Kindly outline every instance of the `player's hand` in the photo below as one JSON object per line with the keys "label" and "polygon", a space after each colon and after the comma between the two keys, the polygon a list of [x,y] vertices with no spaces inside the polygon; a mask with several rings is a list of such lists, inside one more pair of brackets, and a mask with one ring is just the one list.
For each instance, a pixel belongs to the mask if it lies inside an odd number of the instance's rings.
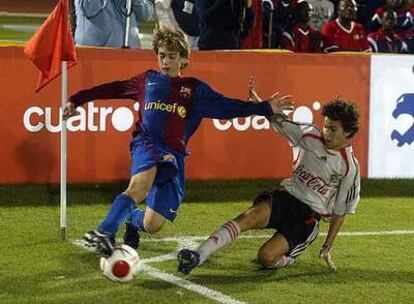
{"label": "player's hand", "polygon": [[320,258],[322,258],[328,267],[330,269],[333,271],[337,271],[337,269],[332,259],[331,252],[330,254],[331,246],[323,246],[320,251],[319,254]]}
{"label": "player's hand", "polygon": [[77,110],[76,112],[76,107],[73,102],[68,102],[65,107],[63,111],[63,119],[66,120],[71,117],[76,115],[80,114]]}
{"label": "player's hand", "polygon": [[262,102],[262,100],[256,91],[255,86],[255,80],[254,76],[250,76],[249,80],[248,91],[249,98],[247,99],[251,102],[256,103]]}
{"label": "player's hand", "polygon": [[269,102],[270,105],[274,114],[283,112],[284,111],[292,111],[294,108],[294,103],[293,96],[291,95],[279,96],[279,92],[277,92],[270,97]]}

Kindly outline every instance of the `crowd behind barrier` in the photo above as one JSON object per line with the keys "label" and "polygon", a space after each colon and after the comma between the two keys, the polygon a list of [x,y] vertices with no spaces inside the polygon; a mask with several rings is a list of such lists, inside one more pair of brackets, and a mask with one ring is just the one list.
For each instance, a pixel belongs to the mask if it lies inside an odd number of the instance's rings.
{"label": "crowd behind barrier", "polygon": [[[230,0],[132,0],[129,31],[130,43],[129,47],[141,48],[139,27],[144,26],[146,34],[152,34],[152,27],[171,27],[185,31],[193,49],[209,50],[224,49],[285,49],[295,52],[315,52],[360,51],[384,53],[414,53],[414,0]],[[127,17],[126,0],[68,0],[71,6],[73,31],[77,45],[123,47]],[[35,3],[27,0],[17,1],[4,0],[0,5],[0,11],[20,13],[38,13],[49,14],[56,2],[40,0]],[[147,42],[144,47],[150,47]]]}
{"label": "crowd behind barrier", "polygon": [[[343,51],[389,53],[414,53],[414,0],[343,0],[337,1],[317,0],[148,0],[133,0],[130,35],[138,34],[137,22],[148,20],[151,14],[158,27],[166,26],[179,29],[185,32],[193,48],[203,50],[234,49],[284,49],[296,52],[332,52]],[[110,43],[109,35],[123,37],[125,25],[125,1],[103,0],[96,1],[84,0],[70,0],[74,8],[73,15],[75,26],[75,42],[79,45],[121,47],[120,39],[115,43]],[[139,49],[139,39],[135,36],[132,41],[138,41],[131,46]],[[120,27],[106,26],[115,22]]]}

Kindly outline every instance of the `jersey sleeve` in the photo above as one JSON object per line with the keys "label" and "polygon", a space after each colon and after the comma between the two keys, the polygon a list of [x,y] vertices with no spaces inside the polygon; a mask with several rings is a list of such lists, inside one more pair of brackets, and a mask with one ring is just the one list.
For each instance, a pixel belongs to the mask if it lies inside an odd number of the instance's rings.
{"label": "jersey sleeve", "polygon": [[303,138],[307,136],[311,136],[320,137],[320,133],[318,129],[314,125],[310,124],[302,123],[295,122],[287,118],[287,116],[283,114],[274,114],[271,118],[271,125],[274,130],[275,131],[282,134],[289,142],[293,146],[303,146]]}
{"label": "jersey sleeve", "polygon": [[200,81],[197,85],[195,99],[194,112],[195,114],[205,118],[226,119],[230,119],[238,117],[245,117],[256,114],[256,115],[269,116],[272,114],[272,109],[268,102],[255,103],[243,101],[226,97],[210,88],[208,85]]}
{"label": "jersey sleeve", "polygon": [[142,73],[130,79],[122,81],[117,81],[99,85],[88,89],[82,90],[73,95],[68,100],[73,103],[77,106],[80,106],[87,102],[94,100],[101,99],[127,99],[138,100],[138,96],[143,92],[144,88],[145,77],[146,73]]}
{"label": "jersey sleeve", "polygon": [[351,154],[350,161],[350,166],[349,173],[342,179],[340,183],[336,200],[333,209],[333,213],[337,215],[342,216],[346,214],[354,214],[360,198],[360,171],[358,163],[356,159]]}

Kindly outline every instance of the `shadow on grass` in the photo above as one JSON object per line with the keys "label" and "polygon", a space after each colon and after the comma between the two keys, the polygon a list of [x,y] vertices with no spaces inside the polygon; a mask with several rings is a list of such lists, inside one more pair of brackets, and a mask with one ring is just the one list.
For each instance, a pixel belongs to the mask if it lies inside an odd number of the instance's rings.
{"label": "shadow on grass", "polygon": [[[251,201],[260,191],[272,189],[278,182],[277,180],[219,180],[215,181],[187,181],[185,201],[191,203],[204,202]],[[58,206],[60,198],[60,187],[56,184],[45,184],[41,185],[0,185],[0,206],[54,205]],[[68,185],[68,205],[100,204],[105,203],[110,204],[115,196],[127,187],[127,182],[99,184],[74,184]],[[361,197],[414,197],[414,179],[377,179],[373,180],[363,180],[362,187]]]}
{"label": "shadow on grass", "polygon": [[264,270],[257,268],[258,269],[235,274],[234,272],[228,274],[216,272],[214,274],[200,273],[195,272],[190,275],[185,277],[195,283],[200,284],[206,283],[223,285],[240,284],[246,283],[246,287],[252,282],[252,278],[257,282],[274,282],[294,284],[297,282],[306,282],[317,285],[324,285],[347,283],[354,282],[358,285],[358,282],[385,283],[410,284],[414,283],[413,275],[413,271],[393,271],[351,268],[342,268],[337,272],[332,272],[323,266],[311,265],[303,265],[280,270]]}

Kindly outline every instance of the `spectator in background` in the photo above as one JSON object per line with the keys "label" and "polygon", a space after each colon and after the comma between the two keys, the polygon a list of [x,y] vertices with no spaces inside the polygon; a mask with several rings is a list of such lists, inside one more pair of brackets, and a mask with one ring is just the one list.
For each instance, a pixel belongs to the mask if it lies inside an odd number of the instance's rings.
{"label": "spectator in background", "polygon": [[282,33],[286,31],[290,31],[293,25],[296,15],[296,10],[297,0],[263,0],[263,26],[264,48],[272,48],[272,49],[280,47],[280,41]]}
{"label": "spectator in background", "polygon": [[[75,40],[76,45],[111,47],[118,48],[123,46],[124,42],[126,14],[126,0],[75,0],[76,23]],[[138,22],[146,21],[152,16],[153,10],[153,4],[148,0],[132,0],[132,13],[130,21],[129,34],[129,47],[134,48],[140,48]]]}
{"label": "spectator in background", "polygon": [[397,24],[395,28],[396,32],[400,32],[404,29],[408,29],[410,25],[410,20],[406,13],[406,11],[403,7],[402,0],[386,0],[384,5],[381,6],[376,9],[374,14],[369,25],[369,30],[370,32],[378,30],[381,27],[383,14],[390,9],[394,10],[397,14]]}
{"label": "spectator in background", "polygon": [[263,31],[262,0],[252,0],[252,7],[254,14],[254,20],[252,28],[248,31],[247,36],[243,40],[243,36],[241,44],[243,49],[261,49],[263,45]]}
{"label": "spectator in background", "polygon": [[313,27],[309,25],[311,19],[312,11],[312,6],[308,2],[304,0],[300,0],[298,3],[297,14],[297,19],[291,31],[289,32],[283,32],[281,40],[281,48],[290,50],[296,52],[321,52],[322,48],[322,40],[320,32]]}
{"label": "spectator in background", "polygon": [[233,49],[239,49],[240,47],[241,35],[249,30],[253,25],[254,17],[254,13],[252,9],[252,0],[197,0],[196,3],[197,11],[200,21],[200,36],[198,44],[200,50]]}
{"label": "spectator in background", "polygon": [[76,30],[76,21],[75,4],[75,0],[70,0],[69,4],[69,8],[70,20],[72,34],[74,35]]}
{"label": "spectator in background", "polygon": [[168,27],[172,29],[180,30],[185,33],[191,49],[198,49],[199,29],[199,20],[195,4],[196,0],[155,0],[154,4],[155,12],[155,17],[160,28]]}
{"label": "spectator in background", "polygon": [[327,0],[308,0],[308,2],[311,6],[313,10],[310,22],[311,26],[312,25],[318,30],[320,30],[325,23],[331,19],[334,13],[334,7],[333,3]]}
{"label": "spectator in background", "polygon": [[406,43],[408,47],[408,53],[413,54],[414,54],[414,27],[412,26],[414,23],[413,18],[414,20],[414,0],[407,0],[404,2],[405,8],[407,11],[407,16],[409,20],[411,26],[406,30],[400,33],[399,34]]}
{"label": "spectator in background", "polygon": [[405,23],[403,27],[403,30],[408,30],[412,28],[414,24],[414,0],[407,0],[403,3],[403,7],[406,12],[406,16],[407,18]]}
{"label": "spectator in background", "polygon": [[382,14],[381,22],[382,26],[378,31],[368,34],[368,40],[372,48],[372,51],[378,53],[407,53],[407,45],[397,33],[396,35],[395,29],[397,25],[397,13],[393,9],[389,9]]}
{"label": "spectator in background", "polygon": [[[383,5],[385,0],[355,0],[357,7],[357,19],[356,19],[359,23],[363,24],[366,29],[368,28],[376,9],[382,5]],[[334,17],[338,16],[338,5],[340,1],[341,0],[330,0],[333,4],[335,8],[334,13]]]}
{"label": "spectator in background", "polygon": [[368,42],[366,33],[362,25],[354,21],[356,17],[357,8],[355,0],[341,0],[338,5],[338,17],[335,19],[330,21],[324,25],[321,32],[323,40],[324,52],[346,51],[371,51],[371,49]]}
{"label": "spectator in background", "polygon": [[383,4],[383,0],[356,0],[357,4],[357,21],[363,25],[366,30],[369,29],[371,24],[371,20],[375,13],[375,10]]}
{"label": "spectator in background", "polygon": [[414,54],[414,28],[410,28],[410,29],[403,32],[399,33],[400,36],[404,41],[407,45],[407,50],[409,54]]}

